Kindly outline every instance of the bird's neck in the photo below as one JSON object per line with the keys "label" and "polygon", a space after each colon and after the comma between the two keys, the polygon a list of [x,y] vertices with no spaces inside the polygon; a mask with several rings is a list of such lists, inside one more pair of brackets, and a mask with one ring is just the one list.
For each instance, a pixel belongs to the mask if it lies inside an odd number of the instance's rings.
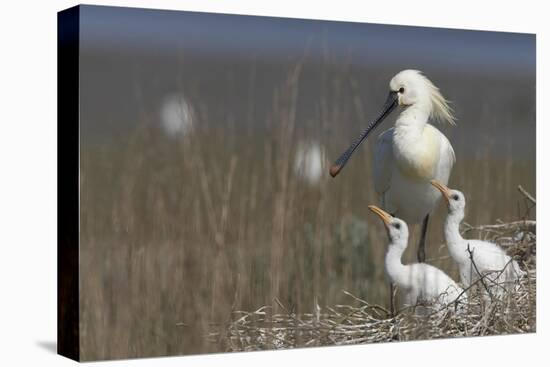
{"label": "bird's neck", "polygon": [[450,252],[453,257],[459,257],[465,255],[464,241],[460,233],[459,227],[464,217],[464,213],[457,212],[453,212],[448,214],[445,220],[444,227],[444,234],[446,242]]}
{"label": "bird's neck", "polygon": [[402,263],[401,259],[406,248],[406,244],[389,244],[385,259],[386,272],[393,283],[400,287],[405,288],[409,288],[410,278],[407,273],[407,266]]}
{"label": "bird's neck", "polygon": [[428,121],[431,111],[427,104],[415,104],[410,106],[405,107],[398,117],[395,124],[396,131],[397,133],[402,132],[406,133],[406,135],[412,138],[416,135],[421,135]]}
{"label": "bird's neck", "polygon": [[414,105],[408,107],[401,113],[396,121],[393,137],[393,152],[396,159],[396,163],[399,170],[402,175],[410,179],[420,181],[426,181],[433,178],[439,161],[440,141],[435,129],[430,129],[426,128],[429,115],[429,111],[421,106]]}

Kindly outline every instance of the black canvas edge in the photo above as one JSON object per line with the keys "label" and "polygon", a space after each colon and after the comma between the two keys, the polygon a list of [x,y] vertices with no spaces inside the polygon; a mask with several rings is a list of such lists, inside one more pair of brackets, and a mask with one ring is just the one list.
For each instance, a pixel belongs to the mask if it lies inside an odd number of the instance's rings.
{"label": "black canvas edge", "polygon": [[58,354],[79,361],[80,357],[79,308],[79,51],[80,7],[76,6],[57,13],[57,81],[58,85],[57,104],[57,162],[58,166],[57,201],[58,208],[57,225],[57,348]]}

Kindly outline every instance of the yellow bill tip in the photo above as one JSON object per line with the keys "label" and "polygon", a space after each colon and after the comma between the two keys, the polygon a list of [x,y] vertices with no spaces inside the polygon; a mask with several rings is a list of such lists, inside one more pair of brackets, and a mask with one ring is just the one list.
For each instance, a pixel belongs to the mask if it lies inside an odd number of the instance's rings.
{"label": "yellow bill tip", "polygon": [[431,180],[430,182],[432,186],[433,186],[439,190],[447,200],[449,200],[450,194],[450,190],[447,186],[440,182],[436,180]]}
{"label": "yellow bill tip", "polygon": [[369,205],[368,208],[373,212],[379,216],[386,225],[389,225],[392,219],[392,216],[388,213],[378,207],[374,205]]}

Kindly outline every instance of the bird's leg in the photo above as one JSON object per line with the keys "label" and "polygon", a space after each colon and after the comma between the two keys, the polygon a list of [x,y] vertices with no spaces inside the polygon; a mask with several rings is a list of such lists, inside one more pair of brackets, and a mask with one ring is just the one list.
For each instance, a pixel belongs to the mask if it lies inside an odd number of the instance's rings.
{"label": "bird's leg", "polygon": [[393,282],[390,281],[390,312],[392,319],[395,315],[394,296],[394,291],[395,287]]}
{"label": "bird's leg", "polygon": [[421,235],[417,253],[417,258],[420,263],[426,262],[425,261],[425,244],[428,225],[429,219],[429,215],[430,214],[426,215],[423,221],[422,226]]}

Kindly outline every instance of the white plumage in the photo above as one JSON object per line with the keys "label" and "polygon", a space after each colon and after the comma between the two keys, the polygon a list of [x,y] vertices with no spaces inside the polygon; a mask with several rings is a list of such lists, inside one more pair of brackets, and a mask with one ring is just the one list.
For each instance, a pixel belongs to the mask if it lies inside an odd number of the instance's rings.
{"label": "white plumage", "polygon": [[402,132],[399,126],[387,130],[380,135],[376,148],[374,167],[375,190],[380,196],[381,202],[384,209],[401,218],[408,223],[418,223],[434,209],[441,195],[428,184],[431,179],[436,179],[442,182],[448,181],[455,158],[453,148],[445,136],[430,124],[426,124],[419,138],[416,133]]}
{"label": "white plumage", "polygon": [[369,206],[369,209],[378,215],[383,221],[386,227],[389,239],[389,243],[385,258],[385,267],[389,278],[395,284],[404,292],[404,306],[413,306],[420,302],[427,302],[434,303],[440,307],[444,307],[460,299],[461,301],[466,300],[466,295],[461,287],[456,284],[449,276],[439,269],[429,264],[419,263],[404,265],[401,260],[403,254],[407,247],[408,237],[408,229],[407,225],[403,220],[393,217],[381,209],[375,206]]}
{"label": "white plumage", "polygon": [[441,196],[430,184],[430,180],[434,179],[447,184],[455,159],[455,154],[449,141],[442,133],[428,122],[438,120],[454,125],[454,119],[448,103],[431,81],[417,70],[403,70],[390,80],[390,93],[381,113],[366,129],[360,136],[340,157],[331,168],[330,173],[333,177],[337,175],[347,162],[357,147],[395,107],[401,107],[401,111],[395,122],[395,126],[384,132],[379,136],[374,159],[374,178],[375,188],[380,197],[382,208],[410,224],[423,223],[418,256],[419,261],[424,261],[424,247],[429,215],[436,205]]}
{"label": "white plumage", "polygon": [[480,275],[486,277],[485,285],[490,286],[499,285],[499,289],[504,285],[509,285],[521,277],[524,273],[520,268],[516,261],[506,254],[504,250],[496,244],[491,242],[472,239],[464,239],[460,233],[459,226],[464,217],[466,201],[462,192],[450,189],[440,182],[434,180],[431,184],[435,187],[442,193],[447,203],[448,209],[448,213],[444,225],[444,235],[451,257],[458,265],[462,283],[467,287],[471,285],[479,279]]}
{"label": "white plumage", "polygon": [[418,223],[433,210],[440,197],[439,193],[430,186],[430,180],[435,179],[447,183],[455,160],[455,155],[452,147],[447,138],[437,129],[427,122],[431,119],[440,119],[455,124],[447,104],[437,88],[424,76],[416,70],[406,70],[397,74],[390,82],[390,90],[399,92],[399,104],[403,109],[397,118],[394,127],[384,132],[379,136],[376,148],[374,169],[375,189],[381,197],[384,209],[410,223]]}

